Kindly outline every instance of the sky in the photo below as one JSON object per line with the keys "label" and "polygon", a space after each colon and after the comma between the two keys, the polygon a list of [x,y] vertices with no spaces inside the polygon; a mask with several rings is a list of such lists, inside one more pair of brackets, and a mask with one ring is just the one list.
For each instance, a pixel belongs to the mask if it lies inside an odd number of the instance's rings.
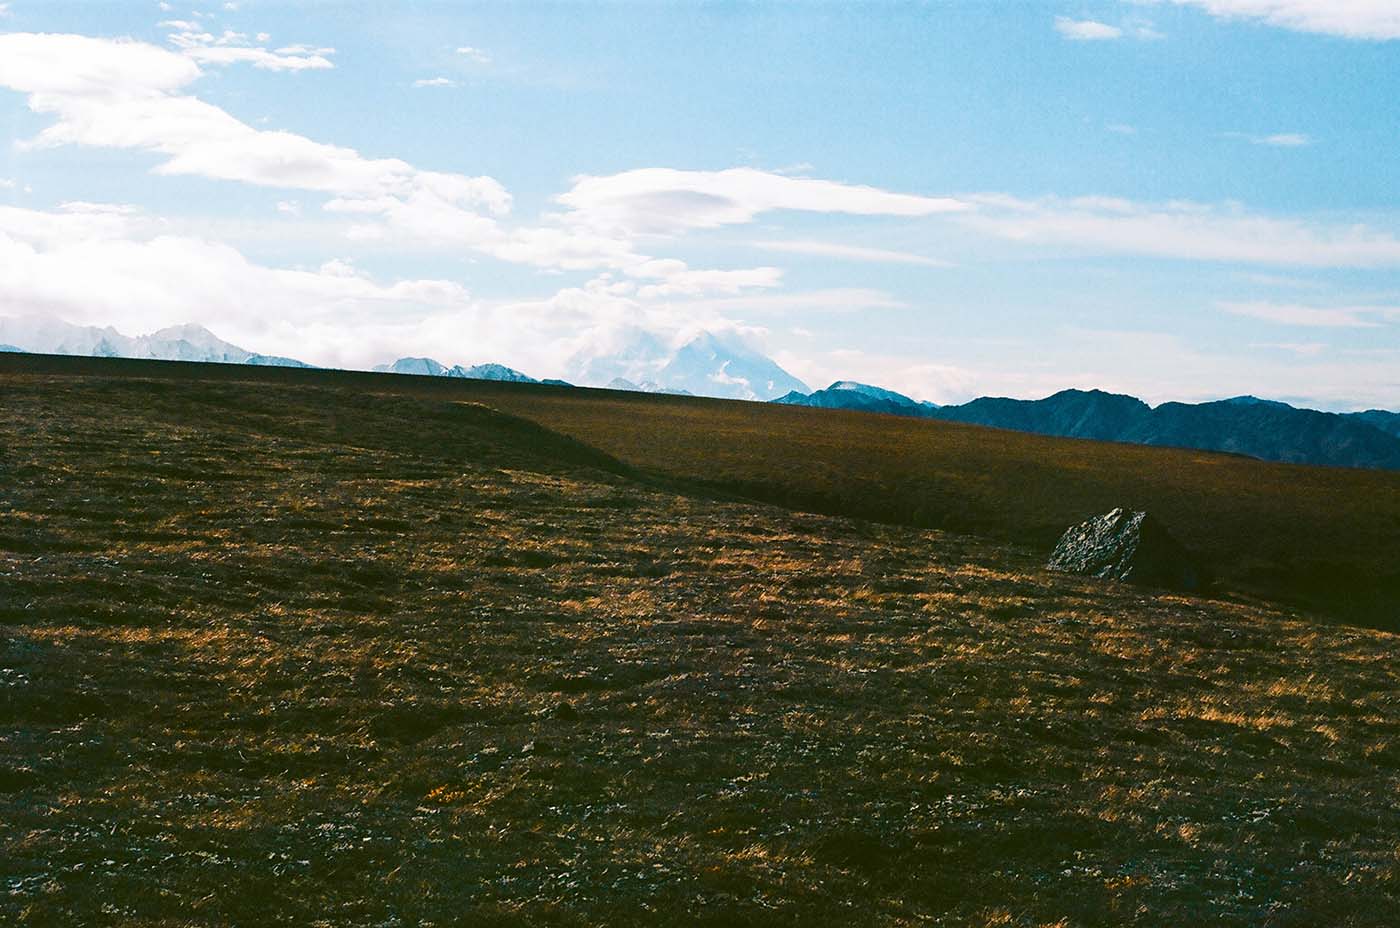
{"label": "sky", "polygon": [[1157,402],[1253,394],[1327,409],[1400,408],[1400,4],[1388,0],[1047,0],[1043,2],[578,4],[9,0],[0,4],[0,316],[41,315],[138,334],[194,321],[241,347],[329,366],[364,367],[412,354],[452,364],[505,363],[538,377],[564,377],[650,333],[673,345],[705,329],[748,342],[815,387],[853,378],[945,404],[987,394],[1036,398],[1066,387],[1110,389]]}

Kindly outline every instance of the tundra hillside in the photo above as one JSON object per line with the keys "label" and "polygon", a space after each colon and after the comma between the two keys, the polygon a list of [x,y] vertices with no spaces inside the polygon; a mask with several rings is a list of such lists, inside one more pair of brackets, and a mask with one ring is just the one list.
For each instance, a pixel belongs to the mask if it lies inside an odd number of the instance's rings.
{"label": "tundra hillside", "polygon": [[1400,630],[1400,473],[1268,463],[1235,455],[1048,437],[962,424],[844,411],[682,397],[428,377],[0,354],[0,370],[67,373],[337,386],[400,395],[480,402],[531,420],[604,451],[643,474],[806,511],[963,533],[1047,554],[1065,527],[1118,506],[1149,510],[1214,570],[1223,590],[1250,593],[1310,609],[1321,617]]}
{"label": "tundra hillside", "polygon": [[[1041,572],[1040,552],[907,525],[797,512],[708,493],[618,459],[652,422],[677,422],[647,460],[707,444],[719,484],[768,453],[795,468],[764,485],[846,486],[824,432],[785,450],[784,439],[832,420],[784,412],[764,435],[713,428],[750,408],[582,393],[571,438],[519,417],[415,386],[414,379],[317,376],[238,381],[228,369],[85,365],[89,376],[5,372],[0,385],[0,923],[25,925],[748,924],[1027,925],[1390,925],[1400,897],[1400,698],[1392,634],[1325,623],[1262,603],[1158,594]],[[933,425],[912,447],[963,444],[930,459],[923,480],[977,486],[973,470],[949,468],[985,432]],[[547,412],[571,400],[540,388],[493,394]],[[852,441],[870,441],[885,420],[854,417]],[[591,429],[615,436],[606,454],[575,439]],[[1253,463],[1193,454],[1225,475]],[[1152,462],[1172,452],[1110,448]]]}

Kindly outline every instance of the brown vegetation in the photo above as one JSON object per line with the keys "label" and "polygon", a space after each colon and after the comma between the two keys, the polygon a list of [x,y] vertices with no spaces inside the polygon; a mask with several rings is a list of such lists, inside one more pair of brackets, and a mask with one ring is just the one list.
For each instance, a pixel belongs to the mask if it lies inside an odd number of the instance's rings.
{"label": "brown vegetation", "polygon": [[[733,489],[750,461],[781,457],[832,489],[849,483],[839,442],[817,429],[796,451],[781,445],[824,412],[781,413],[763,440],[713,427],[740,406],[588,394],[535,391],[535,415],[608,452],[450,395],[389,395],[272,380],[220,383],[217,376],[176,380],[0,374],[0,922],[19,924],[509,924],[1388,925],[1400,893],[1400,701],[1393,635],[1302,620],[1263,604],[1160,595],[1041,572],[1037,553],[948,533],[705,497],[655,475],[702,469],[695,446],[714,452],[705,478]],[[926,468],[973,494],[982,477],[942,456]],[[880,417],[851,417],[856,439],[877,453]],[[912,431],[908,470],[934,439]],[[702,435],[648,428],[671,416]],[[477,398],[528,394],[480,387]],[[1223,470],[1232,459],[1189,454]]]}
{"label": "brown vegetation", "polygon": [[1400,473],[1269,463],[1235,455],[1057,438],[959,424],[844,411],[705,399],[428,377],[0,354],[0,370],[321,385],[435,399],[479,402],[521,416],[592,446],[649,475],[806,511],[964,533],[1046,554],[1066,527],[1119,506],[1151,512],[1219,576],[1223,590],[1249,593],[1296,605],[1338,620],[1400,631]]}

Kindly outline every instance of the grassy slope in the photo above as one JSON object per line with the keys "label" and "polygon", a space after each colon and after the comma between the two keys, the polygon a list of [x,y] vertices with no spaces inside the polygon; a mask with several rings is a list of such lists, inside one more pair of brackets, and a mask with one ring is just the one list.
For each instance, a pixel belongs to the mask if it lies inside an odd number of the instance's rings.
{"label": "grassy slope", "polygon": [[[432,399],[253,384],[0,376],[0,922],[116,924],[839,924],[1390,924],[1400,890],[1400,701],[1392,635],[1297,622],[1263,607],[1147,594],[1041,573],[1028,558],[956,535],[693,498],[638,483],[610,458],[489,409]],[[726,468],[724,431],[710,439]]]}
{"label": "grassy slope", "polygon": [[1225,454],[1062,439],[962,425],[834,410],[425,377],[10,355],[0,356],[0,373],[8,369],[330,385],[404,395],[480,402],[534,420],[646,471],[809,511],[970,533],[1044,555],[1066,526],[1119,505],[1150,509],[1216,570],[1226,588],[1299,604],[1343,621],[1400,630],[1400,473],[1266,463]]}

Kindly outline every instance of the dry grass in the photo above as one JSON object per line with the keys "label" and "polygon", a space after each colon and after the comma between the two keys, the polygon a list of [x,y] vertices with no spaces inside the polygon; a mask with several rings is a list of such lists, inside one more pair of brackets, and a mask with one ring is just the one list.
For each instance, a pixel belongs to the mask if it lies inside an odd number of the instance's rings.
{"label": "dry grass", "polygon": [[17,924],[292,925],[532,924],[1391,925],[1400,890],[1400,695],[1394,635],[1306,622],[1262,605],[1159,595],[1043,574],[1030,556],[953,534],[683,495],[575,442],[475,405],[305,386],[9,375],[0,382],[0,922]]}
{"label": "dry grass", "polygon": [[960,424],[821,409],[442,378],[0,354],[0,370],[333,386],[429,399],[479,402],[529,419],[600,450],[649,475],[800,510],[969,534],[1045,553],[1068,525],[1120,505],[1151,510],[1213,567],[1227,589],[1282,601],[1340,621],[1400,631],[1400,473],[1266,463],[1234,455],[1054,438]]}

